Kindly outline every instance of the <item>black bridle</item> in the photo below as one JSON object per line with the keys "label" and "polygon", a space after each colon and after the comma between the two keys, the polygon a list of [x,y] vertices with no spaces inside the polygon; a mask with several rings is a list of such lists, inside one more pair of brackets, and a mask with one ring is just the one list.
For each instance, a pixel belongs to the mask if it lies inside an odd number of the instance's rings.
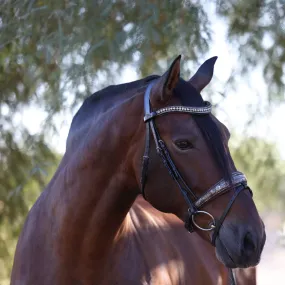
{"label": "black bridle", "polygon": [[[150,143],[150,131],[152,133],[157,152],[167,170],[178,186],[184,198],[188,205],[188,214],[185,223],[185,227],[191,234],[195,228],[205,231],[213,231],[211,242],[214,247],[215,245],[215,241],[221,227],[235,200],[243,190],[247,189],[252,193],[250,189],[247,185],[247,181],[245,175],[240,172],[233,172],[231,176],[232,180],[231,183],[223,179],[213,186],[202,196],[198,198],[185,181],[181,175],[171,157],[166,145],[160,136],[155,124],[154,119],[156,117],[165,114],[181,112],[179,113],[188,113],[198,115],[206,115],[211,113],[211,104],[207,101],[203,107],[170,106],[154,111],[151,110],[150,99],[150,93],[154,82],[151,82],[147,88],[144,97],[144,121],[146,125],[145,149],[143,157],[141,180],[141,191],[144,198],[146,199],[145,194],[145,188],[147,180],[148,167],[149,163]],[[230,191],[232,189],[234,189],[234,193],[226,208],[220,218],[216,220],[210,213],[199,209],[209,202],[221,195]],[[211,220],[207,228],[204,228],[198,225],[195,219],[195,217],[200,214],[207,215]],[[231,284],[235,284],[234,277],[232,271],[230,271]]]}

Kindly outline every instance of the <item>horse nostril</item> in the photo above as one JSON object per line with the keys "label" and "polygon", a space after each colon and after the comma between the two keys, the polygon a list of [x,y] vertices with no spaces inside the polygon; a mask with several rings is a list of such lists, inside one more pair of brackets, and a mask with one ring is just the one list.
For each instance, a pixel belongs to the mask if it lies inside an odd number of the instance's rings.
{"label": "horse nostril", "polygon": [[244,252],[246,255],[250,255],[255,251],[256,247],[256,246],[253,240],[252,234],[249,232],[244,236],[243,247]]}

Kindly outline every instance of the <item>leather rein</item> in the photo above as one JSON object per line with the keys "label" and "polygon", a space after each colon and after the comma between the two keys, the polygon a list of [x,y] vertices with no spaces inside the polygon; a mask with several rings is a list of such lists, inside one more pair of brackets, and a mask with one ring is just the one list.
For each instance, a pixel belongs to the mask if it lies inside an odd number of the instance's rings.
{"label": "leather rein", "polygon": [[[207,115],[211,113],[212,106],[209,102],[205,101],[205,107],[170,106],[154,111],[151,110],[150,97],[151,89],[155,81],[152,81],[147,88],[144,97],[144,121],[146,124],[145,149],[143,157],[141,179],[141,191],[144,198],[146,199],[145,190],[147,179],[149,160],[150,148],[150,132],[151,132],[154,140],[157,152],[172,178],[173,178],[181,192],[188,206],[188,214],[185,223],[185,228],[191,233],[195,231],[195,228],[204,231],[213,231],[211,243],[215,247],[215,241],[221,227],[235,200],[242,191],[248,189],[252,196],[252,191],[247,185],[247,180],[244,174],[238,171],[231,173],[231,183],[224,179],[222,179],[208,190],[201,197],[197,197],[187,184],[178,170],[172,159],[165,143],[160,136],[155,124],[155,117],[167,114],[176,113],[188,113],[196,115]],[[216,219],[208,212],[199,209],[217,197],[230,191],[232,189],[234,189],[234,193],[227,206],[220,218]],[[199,215],[207,215],[211,220],[207,227],[203,227],[198,224],[195,219]],[[231,284],[235,284],[235,282],[232,270],[230,270],[230,280]]]}

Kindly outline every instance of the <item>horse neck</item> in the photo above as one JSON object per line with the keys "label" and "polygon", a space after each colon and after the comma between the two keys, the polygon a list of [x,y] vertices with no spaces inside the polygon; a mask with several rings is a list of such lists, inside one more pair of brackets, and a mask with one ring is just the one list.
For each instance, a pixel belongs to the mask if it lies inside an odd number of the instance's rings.
{"label": "horse neck", "polygon": [[[68,149],[52,185],[54,192],[53,204],[60,206],[57,210],[59,225],[59,231],[58,248],[64,267],[74,271],[76,269],[88,279],[94,279],[94,270],[99,267],[101,271],[108,253],[116,241],[121,226],[139,191],[137,182],[133,172],[131,149],[130,145],[140,123],[134,117],[142,122],[143,108],[143,96],[137,96],[123,103],[120,107],[111,110],[103,115],[98,115],[90,120],[83,128],[79,129],[78,134],[72,136],[78,141],[82,140],[77,149]],[[132,116],[132,120],[127,120],[127,116]],[[69,142],[69,146],[76,145]]]}

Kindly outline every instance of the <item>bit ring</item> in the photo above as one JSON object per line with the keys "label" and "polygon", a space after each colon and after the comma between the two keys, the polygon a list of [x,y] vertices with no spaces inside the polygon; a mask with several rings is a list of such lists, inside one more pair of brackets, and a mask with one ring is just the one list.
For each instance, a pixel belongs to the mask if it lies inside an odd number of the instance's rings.
{"label": "bit ring", "polygon": [[[216,222],[214,217],[209,213],[205,211],[199,211],[199,210],[195,212],[192,215],[192,221],[195,226],[196,227],[201,230],[204,231],[210,231],[214,230],[216,226]],[[208,228],[204,228],[198,225],[195,220],[195,216],[200,215],[198,214],[203,214],[211,218],[212,221],[209,223],[209,227]]]}

